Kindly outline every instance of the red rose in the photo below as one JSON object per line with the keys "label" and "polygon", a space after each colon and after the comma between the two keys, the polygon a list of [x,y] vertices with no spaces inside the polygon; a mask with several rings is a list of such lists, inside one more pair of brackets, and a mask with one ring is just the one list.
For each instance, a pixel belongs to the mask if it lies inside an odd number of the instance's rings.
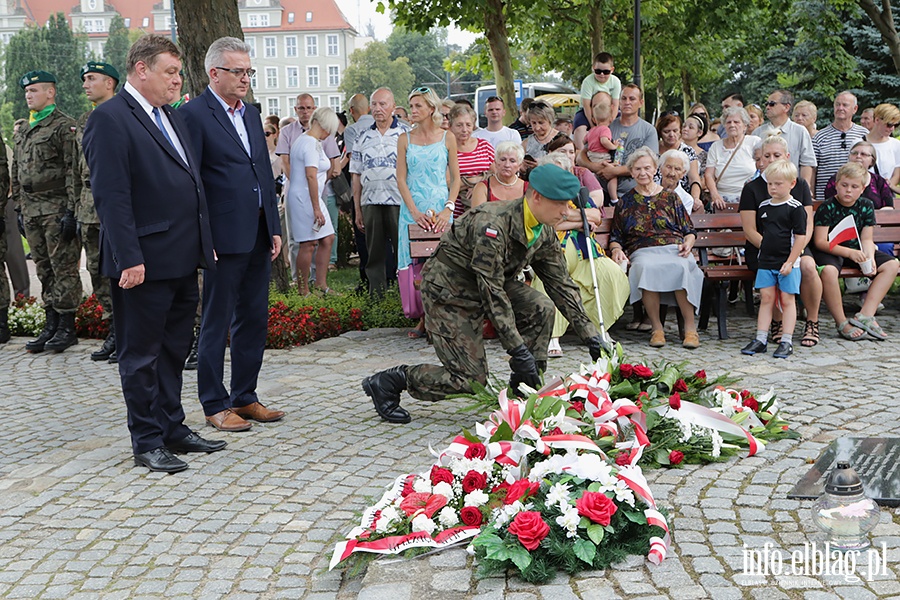
{"label": "red rose", "polygon": [[486,485],[487,481],[486,474],[475,471],[469,471],[463,479],[462,484],[463,492],[468,493],[477,490],[482,490]]}
{"label": "red rose", "polygon": [[634,375],[640,378],[647,379],[653,376],[653,371],[649,368],[643,365],[635,365],[633,368]]}
{"label": "red rose", "polygon": [[677,392],[672,394],[669,398],[669,406],[673,409],[677,410],[681,408],[681,399],[680,394]]}
{"label": "red rose", "polygon": [[671,451],[669,455],[669,460],[671,465],[677,465],[681,463],[684,458],[684,454],[679,451]]}
{"label": "red rose", "polygon": [[748,397],[752,397],[752,393],[748,390],[745,389],[740,392],[740,396],[742,400]]}
{"label": "red rose", "polygon": [[700,370],[696,371],[693,377],[699,381],[705,382],[707,380],[707,376],[705,370]]}
{"label": "red rose", "polygon": [[755,412],[759,411],[759,404],[757,400],[752,396],[748,397],[743,400],[743,405],[748,408]]}
{"label": "red rose", "polygon": [[431,468],[430,478],[432,485],[436,485],[441,482],[445,482],[451,485],[454,481],[454,476],[450,470],[435,465]]}
{"label": "red rose", "polygon": [[483,521],[483,516],[481,512],[477,507],[471,506],[465,506],[460,513],[460,519],[465,526],[480,526]]}
{"label": "red rose", "polygon": [[621,376],[626,379],[631,377],[634,371],[634,366],[630,364],[624,363],[626,364],[621,364],[619,368]]}
{"label": "red rose", "polygon": [[539,546],[541,541],[548,535],[550,528],[542,519],[539,512],[531,511],[524,511],[518,513],[513,520],[508,529],[510,533],[516,535],[520,543],[529,551],[535,550]]}
{"label": "red rose", "polygon": [[479,443],[475,443],[468,447],[465,453],[465,458],[470,459],[484,459],[487,454],[486,448],[483,444]]}
{"label": "red rose", "polygon": [[534,494],[540,489],[540,484],[536,482],[532,483],[524,479],[523,480],[519,480],[512,484],[507,491],[506,497],[504,500],[504,504],[508,505],[518,500],[524,500],[529,496]]}
{"label": "red rose", "polygon": [[598,524],[605,526],[609,525],[612,515],[616,512],[617,508],[616,504],[603,493],[586,491],[576,502],[576,507],[579,514]]}
{"label": "red rose", "polygon": [[579,413],[583,413],[584,411],[584,403],[581,401],[577,400],[572,402],[571,403],[571,408],[577,412]]}
{"label": "red rose", "polygon": [[561,435],[564,433],[563,432],[559,427],[555,427],[554,429],[550,431],[548,435]]}
{"label": "red rose", "polygon": [[672,388],[674,392],[688,392],[688,387],[684,379],[678,379],[675,383]]}
{"label": "red rose", "polygon": [[615,459],[615,464],[618,466],[625,466],[629,464],[630,460],[629,453],[625,452],[620,452]]}
{"label": "red rose", "polygon": [[511,486],[510,484],[505,481],[495,486],[490,492],[495,493],[501,490],[508,490]]}

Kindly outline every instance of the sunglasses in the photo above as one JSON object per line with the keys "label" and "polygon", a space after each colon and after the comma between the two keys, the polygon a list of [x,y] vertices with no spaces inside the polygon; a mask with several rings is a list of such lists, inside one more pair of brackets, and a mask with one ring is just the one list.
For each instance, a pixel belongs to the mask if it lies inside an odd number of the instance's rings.
{"label": "sunglasses", "polygon": [[765,106],[769,107],[773,107],[779,104],[785,104],[787,103],[772,101],[767,101],[765,104]]}
{"label": "sunglasses", "polygon": [[841,149],[843,150],[847,149],[846,134],[846,132],[842,132],[840,136],[841,142]]}
{"label": "sunglasses", "polygon": [[900,125],[900,123],[896,123],[887,123],[886,126],[890,128],[894,128]]}
{"label": "sunglasses", "polygon": [[593,72],[598,75],[602,74],[604,75],[608,75],[612,73],[612,69],[593,69]]}
{"label": "sunglasses", "polygon": [[265,132],[265,137],[269,137],[277,134],[274,132]]}
{"label": "sunglasses", "polygon": [[430,92],[430,88],[426,87],[427,86],[424,86],[413,89],[410,93],[408,98],[412,98],[415,95],[422,94],[426,94]]}

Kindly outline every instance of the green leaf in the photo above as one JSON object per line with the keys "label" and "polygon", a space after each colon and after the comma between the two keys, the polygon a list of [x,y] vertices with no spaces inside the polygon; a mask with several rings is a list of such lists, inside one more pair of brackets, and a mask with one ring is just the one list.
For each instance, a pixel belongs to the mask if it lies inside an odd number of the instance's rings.
{"label": "green leaf", "polygon": [[524,410],[521,418],[522,422],[531,418],[534,412],[535,404],[539,398],[535,395],[531,395],[528,399]]}
{"label": "green leaf", "polygon": [[659,385],[663,386],[667,393],[670,393],[675,383],[680,378],[680,373],[678,369],[672,365],[668,365],[658,376],[657,381]]}
{"label": "green leaf", "polygon": [[611,398],[630,397],[628,398],[635,397],[640,391],[639,387],[627,380],[624,380],[611,388],[610,387],[609,394]]}
{"label": "green leaf", "polygon": [[599,482],[594,482],[588,486],[588,491],[593,492],[599,492],[601,487],[601,483]]}
{"label": "green leaf", "polygon": [[578,539],[574,544],[574,551],[576,556],[581,560],[589,565],[592,565],[597,549],[595,545],[588,540]]}
{"label": "green leaf", "polygon": [[483,547],[487,548],[492,546],[503,545],[503,540],[498,536],[491,533],[483,533],[478,535],[473,542],[473,546],[478,547]]}
{"label": "green leaf", "polygon": [[520,571],[524,571],[532,563],[532,558],[527,549],[526,549],[517,542],[515,546],[509,547],[507,549],[508,553],[508,557],[516,566]]}
{"label": "green leaf", "polygon": [[657,462],[661,465],[670,465],[669,454],[668,450],[662,449],[657,449],[655,454],[655,458]]}
{"label": "green leaf", "polygon": [[579,527],[583,528],[587,528],[591,526],[591,521],[586,517],[581,516],[579,523]]}
{"label": "green leaf", "polygon": [[494,546],[491,546],[486,549],[485,557],[488,559],[502,561],[510,558],[510,552],[508,547],[502,544]]}
{"label": "green leaf", "polygon": [[594,544],[599,545],[602,541],[605,535],[603,526],[601,525],[593,523],[587,527],[587,534],[590,539]]}
{"label": "green leaf", "polygon": [[497,428],[497,429],[490,439],[490,442],[505,441],[509,441],[513,439],[513,432],[509,424],[503,421]]}
{"label": "green leaf", "polygon": [[662,416],[658,413],[654,411],[650,411],[646,413],[646,425],[648,430],[652,430],[656,426],[662,421]]}
{"label": "green leaf", "polygon": [[737,424],[741,424],[749,418],[751,411],[748,410],[746,411],[732,413],[731,420]]}
{"label": "green leaf", "polygon": [[645,525],[647,524],[647,519],[643,512],[637,512],[623,511],[626,518],[630,521],[638,524]]}
{"label": "green leaf", "polygon": [[462,431],[464,438],[468,441],[472,443],[481,443],[481,439],[480,439],[468,430],[464,428]]}

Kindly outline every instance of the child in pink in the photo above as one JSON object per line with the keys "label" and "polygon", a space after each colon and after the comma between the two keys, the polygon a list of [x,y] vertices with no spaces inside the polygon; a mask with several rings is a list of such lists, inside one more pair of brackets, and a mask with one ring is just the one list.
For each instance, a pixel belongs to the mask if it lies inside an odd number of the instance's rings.
{"label": "child in pink", "polygon": [[[617,147],[616,143],[612,140],[612,134],[609,126],[612,120],[611,107],[610,103],[604,102],[598,102],[593,106],[592,113],[596,125],[589,130],[585,138],[585,142],[589,160],[596,162],[614,162],[617,158],[614,154]],[[610,201],[614,203],[617,201],[617,178],[613,178],[607,182]]]}

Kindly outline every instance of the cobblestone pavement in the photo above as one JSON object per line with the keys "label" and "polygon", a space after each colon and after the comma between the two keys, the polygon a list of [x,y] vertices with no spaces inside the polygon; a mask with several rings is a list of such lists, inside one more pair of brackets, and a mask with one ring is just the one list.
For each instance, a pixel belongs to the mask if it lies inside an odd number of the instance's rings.
{"label": "cobblestone pavement", "polygon": [[[714,375],[728,370],[756,391],[775,386],[803,440],[772,443],[760,457],[647,474],[659,502],[670,510],[674,531],[670,557],[658,568],[636,556],[610,570],[559,577],[547,586],[530,586],[511,576],[477,580],[471,559],[461,548],[410,561],[379,560],[354,579],[326,568],[334,542],[352,526],[359,513],[400,473],[426,469],[431,461],[427,446],[440,447],[477,417],[463,411],[464,399],[428,404],[403,397],[415,420],[399,427],[379,421],[358,384],[366,373],[397,364],[433,360],[433,351],[423,340],[408,340],[401,330],[383,330],[353,333],[305,347],[267,353],[259,393],[265,404],[289,411],[283,423],[257,424],[248,433],[222,434],[205,427],[196,394],[196,375],[186,372],[184,397],[188,424],[210,438],[228,440],[228,450],[210,455],[189,455],[190,470],[176,475],[155,474],[133,467],[117,373],[111,365],[91,363],[88,356],[101,342],[87,340],[59,355],[26,355],[21,337],[0,348],[1,387],[6,406],[0,440],[0,598],[178,598],[407,599],[489,600],[657,598],[854,599],[900,596],[900,530],[896,509],[885,512],[872,540],[887,547],[887,572],[853,583],[840,576],[744,576],[742,544],[760,551],[768,541],[786,554],[809,541],[824,542],[811,523],[808,503],[786,499],[787,492],[831,440],[847,434],[891,434],[900,420],[896,375],[900,367],[900,321],[895,303],[879,318],[893,341],[855,343],[838,339],[830,322],[822,318],[823,343],[812,350],[798,348],[788,361],[739,355],[755,324],[738,309],[731,320],[733,339],[719,342],[711,329],[698,351],[687,352],[674,343],[657,352],[646,345],[646,335],[615,330],[631,360],[683,360]],[[551,371],[565,373],[576,369],[587,353],[564,339],[565,357],[551,362]],[[490,364],[502,377],[506,372],[500,345],[489,342]]]}

